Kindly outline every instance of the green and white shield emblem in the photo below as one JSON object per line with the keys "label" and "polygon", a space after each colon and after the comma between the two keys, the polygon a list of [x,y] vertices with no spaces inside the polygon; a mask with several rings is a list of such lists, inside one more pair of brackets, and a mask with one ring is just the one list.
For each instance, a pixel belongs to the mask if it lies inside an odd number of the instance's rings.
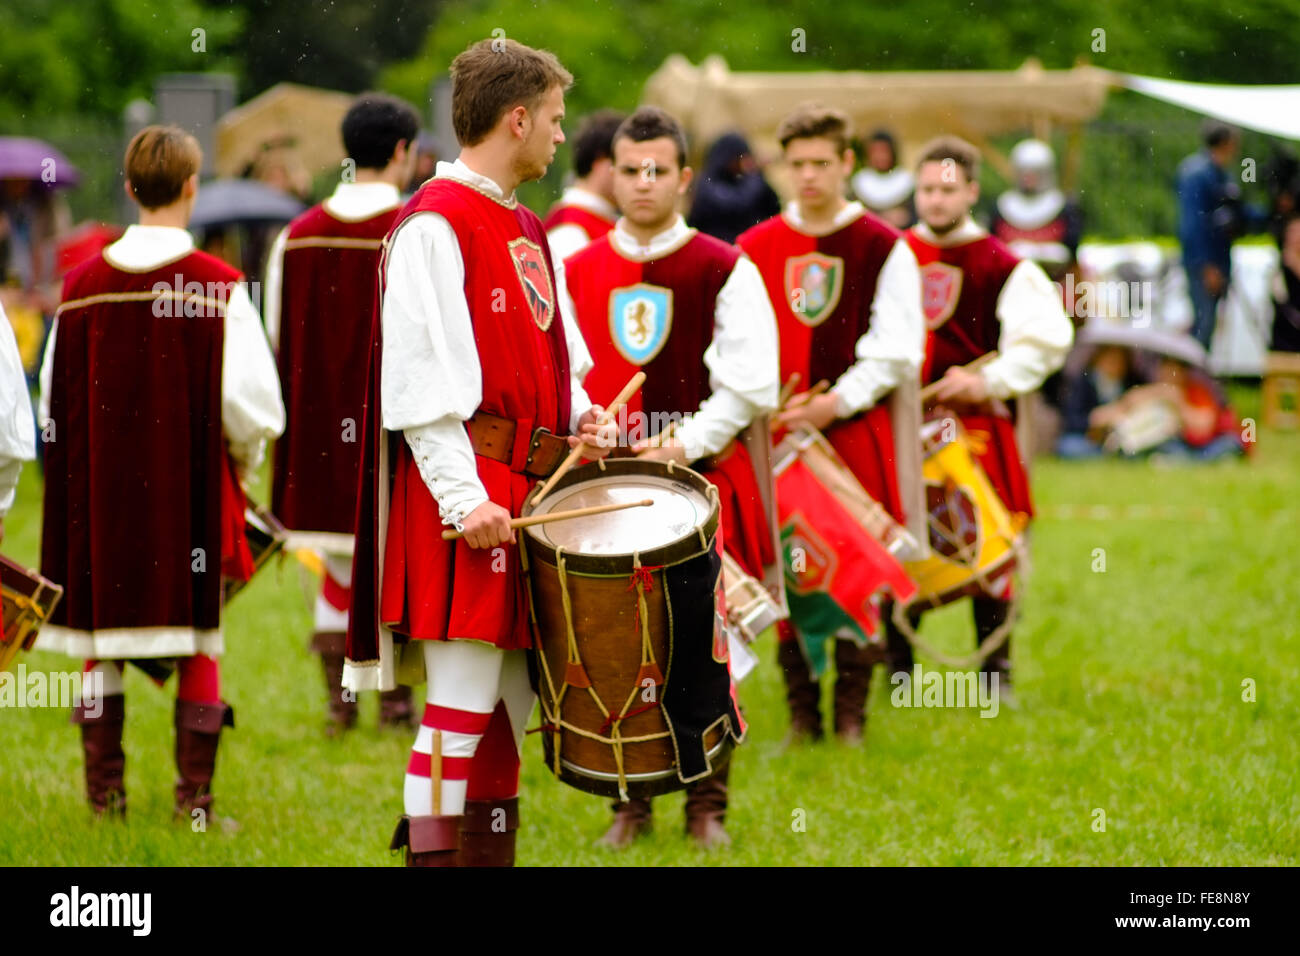
{"label": "green and white shield emblem", "polygon": [[817,326],[833,312],[840,300],[844,273],[844,264],[841,258],[816,252],[787,258],[785,270],[785,287],[786,297],[792,312],[807,326]]}

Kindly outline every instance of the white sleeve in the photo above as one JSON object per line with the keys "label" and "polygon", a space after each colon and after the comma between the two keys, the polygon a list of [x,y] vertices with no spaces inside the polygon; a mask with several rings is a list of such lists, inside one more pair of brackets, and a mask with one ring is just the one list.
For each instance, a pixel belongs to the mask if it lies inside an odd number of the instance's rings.
{"label": "white sleeve", "polygon": [[590,240],[585,230],[573,223],[564,223],[547,232],[548,243],[556,266],[557,274],[563,260],[568,258],[586,246]]}
{"label": "white sleeve", "polygon": [[39,375],[38,421],[43,430],[50,416],[52,380],[55,345],[59,324],[57,314],[52,322],[47,339]]}
{"label": "white sleeve", "polygon": [[489,499],[478,477],[474,454],[462,420],[448,416],[434,423],[405,429],[403,433],[424,483],[438,505],[443,522],[459,529],[465,516]]}
{"label": "white sleeve", "polygon": [[13,330],[1,306],[0,308],[0,518],[7,514],[12,505],[23,461],[33,460],[35,456],[35,438],[30,397],[25,375]]}
{"label": "white sleeve", "polygon": [[382,425],[389,431],[403,431],[424,481],[446,521],[453,524],[489,498],[479,478],[465,423],[482,402],[481,368],[464,288],[464,266],[457,237],[445,218],[435,213],[419,213],[408,218],[393,237],[388,253],[381,316],[383,340],[381,388]]}
{"label": "white sleeve", "polygon": [[280,436],[285,426],[285,413],[276,364],[259,316],[243,282],[233,285],[226,307],[222,364],[222,422],[232,455],[245,473],[257,468],[261,463],[267,440]]}
{"label": "white sleeve", "polygon": [[716,306],[714,336],[703,357],[710,374],[711,394],[696,413],[684,421],[676,434],[690,460],[717,453],[757,416],[775,409],[779,393],[779,354],[775,316],[759,271],[747,256],[741,256],[719,293]]}
{"label": "white sleeve", "polygon": [[283,284],[283,262],[289,230],[287,225],[276,237],[269,253],[264,281],[263,314],[264,323],[268,340],[274,352],[278,354]]}
{"label": "white sleeve", "polygon": [[837,399],[837,411],[840,417],[848,417],[869,408],[907,378],[917,376],[924,358],[925,330],[921,299],[921,276],[915,255],[904,239],[898,239],[881,267],[872,304],[869,331],[856,342],[855,352],[856,360],[838,379],[832,390]]}
{"label": "white sleeve", "polygon": [[576,311],[567,287],[567,274],[562,260],[556,257],[552,248],[552,260],[554,264],[558,306],[563,324],[569,356],[571,407],[569,430],[572,434],[577,431],[579,420],[593,405],[582,384],[594,365],[576,318]]}
{"label": "white sleeve", "polygon": [[1039,387],[1047,376],[1062,366],[1073,341],[1073,325],[1064,310],[1059,290],[1037,264],[1023,260],[1011,272],[997,300],[996,314],[1001,323],[998,356],[981,370],[992,398],[1004,399],[1031,392]]}

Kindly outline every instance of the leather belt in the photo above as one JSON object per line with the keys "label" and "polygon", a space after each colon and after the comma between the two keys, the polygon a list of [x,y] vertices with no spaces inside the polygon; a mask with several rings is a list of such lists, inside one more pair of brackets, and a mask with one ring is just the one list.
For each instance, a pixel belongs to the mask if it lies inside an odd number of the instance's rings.
{"label": "leather belt", "polygon": [[514,471],[540,478],[548,477],[555,471],[570,451],[567,440],[541,427],[529,432],[530,420],[514,420],[479,411],[467,422],[472,446],[475,453],[506,464]]}

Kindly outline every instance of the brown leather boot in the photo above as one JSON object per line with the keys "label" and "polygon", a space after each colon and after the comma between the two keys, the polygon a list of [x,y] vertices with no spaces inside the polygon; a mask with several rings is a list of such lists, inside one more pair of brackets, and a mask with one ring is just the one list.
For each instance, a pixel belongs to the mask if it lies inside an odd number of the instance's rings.
{"label": "brown leather boot", "polygon": [[519,825],[518,797],[502,800],[466,801],[460,836],[460,867],[513,867],[515,862],[516,838]]}
{"label": "brown leather boot", "polygon": [[787,690],[787,701],[791,717],[791,725],[785,741],[786,746],[822,739],[823,729],[820,708],[820,686],[813,677],[796,639],[778,642],[778,661],[781,667]]}
{"label": "brown leather boot", "polygon": [[174,721],[176,733],[175,756],[179,775],[175,788],[174,818],[192,821],[201,820],[203,825],[197,828],[200,833],[215,824],[228,833],[239,828],[233,819],[216,815],[213,811],[213,798],[211,787],[220,735],[223,727],[235,727],[233,709],[223,702],[207,704],[176,700]]}
{"label": "brown leather boot", "polygon": [[651,831],[653,826],[652,807],[649,799],[634,798],[626,802],[615,802],[612,806],[614,810],[614,818],[610,827],[599,840],[597,844],[617,849],[623,849],[630,845],[640,836]]}
{"label": "brown leather boot", "polygon": [[416,715],[412,703],[411,688],[406,685],[398,685],[394,690],[380,692],[380,709],[379,724],[381,728],[412,729],[416,723]]}
{"label": "brown leather boot", "polygon": [[880,649],[870,644],[861,647],[853,640],[835,639],[835,664],[837,672],[834,694],[834,729],[837,736],[844,744],[855,745],[861,743],[865,731],[867,702],[874,666],[881,656]]}
{"label": "brown leather boot", "polygon": [[410,867],[459,867],[462,816],[411,816],[403,815],[399,820],[390,843],[390,851],[405,849],[405,866]]}
{"label": "brown leather boot", "polygon": [[685,804],[685,824],[687,833],[700,849],[710,850],[729,845],[731,841],[724,827],[727,804],[727,783],[730,761],[709,776],[688,786]]}
{"label": "brown leather boot", "polygon": [[328,697],[328,720],[325,733],[333,738],[356,725],[358,709],[355,696],[348,692],[346,697],[342,682],[346,642],[346,632],[314,632],[310,648],[320,655]]}
{"label": "brown leather boot", "polygon": [[71,719],[74,724],[80,725],[85,761],[85,773],[87,797],[95,817],[123,818],[126,813],[126,797],[124,787],[124,753],[122,747],[124,720],[124,695],[116,694],[96,699],[98,706],[88,709],[97,712],[92,717],[84,703],[73,708]]}

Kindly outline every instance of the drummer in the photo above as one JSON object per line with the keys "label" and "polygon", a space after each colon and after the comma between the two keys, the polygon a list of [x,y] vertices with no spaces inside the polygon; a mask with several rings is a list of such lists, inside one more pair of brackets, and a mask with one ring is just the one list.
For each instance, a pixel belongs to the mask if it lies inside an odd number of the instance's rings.
{"label": "drummer", "polygon": [[[981,439],[975,445],[977,459],[1008,510],[1028,521],[1033,512],[1027,471],[1015,438],[1014,398],[1031,393],[1063,363],[1073,340],[1073,327],[1062,306],[1059,293],[1038,264],[1017,258],[1004,244],[976,225],[969,213],[979,196],[979,152],[970,144],[954,136],[942,136],[921,149],[916,196],[919,222],[905,234],[921,266],[923,300],[928,333],[922,383],[937,382],[930,418],[955,412],[966,430]],[[1013,598],[1009,577],[1004,590],[972,599],[977,640],[982,642],[1009,621]],[[892,623],[887,627],[891,669],[911,673],[912,648]],[[1000,691],[1005,697],[1010,681],[1010,640],[985,659],[981,669],[998,674]],[[964,367],[996,349],[998,356],[974,372]]]}
{"label": "drummer", "polygon": [[[598,413],[579,384],[591,361],[570,316],[559,302],[564,272],[553,263],[541,221],[516,199],[516,187],[544,175],[563,137],[564,93],[573,79],[553,54],[505,39],[476,42],[452,62],[452,115],[461,153],[455,162],[442,162],[393,222],[380,268],[380,306],[372,332],[370,390],[365,427],[344,685],[354,690],[386,689],[427,676],[427,702],[406,770],[403,814],[390,844],[413,866],[513,865],[518,818],[519,749],[534,700],[525,650],[531,645],[523,574],[512,524],[537,478],[551,474],[581,434],[604,444],[591,455],[607,454],[616,430],[596,426]],[[439,533],[448,525],[464,532],[463,541],[444,541]]]}
{"label": "drummer", "polygon": [[[755,265],[736,247],[687,227],[677,207],[691,184],[684,133],[676,120],[661,109],[643,106],[621,124],[613,136],[615,198],[623,214],[611,231],[566,260],[566,274],[577,320],[596,364],[584,384],[593,400],[608,402],[637,367],[648,376],[626,419],[630,439],[649,439],[670,420],[682,422],[662,445],[643,440],[632,447],[642,458],[692,463],[720,490],[723,546],[748,574],[758,578],[776,561],[773,528],[762,504],[755,467],[738,435],[759,417],[774,409],[778,395],[777,338],[773,314]],[[689,788],[685,805],[687,833],[707,849],[730,842],[723,826],[727,801],[727,766]],[[615,821],[600,842],[617,847],[626,846],[651,826],[651,805],[647,799],[615,804]]]}
{"label": "drummer", "polygon": [[[897,472],[896,439],[915,433],[917,421],[893,423],[891,415],[909,396],[915,410],[915,380],[921,363],[924,336],[917,260],[899,232],[858,202],[845,199],[846,185],[854,166],[850,121],[840,110],[807,104],[786,117],[777,129],[785,160],[794,177],[795,198],[782,213],[742,234],[737,242],[757,263],[779,318],[782,377],[798,374],[804,390],[824,379],[830,386],[824,394],[796,394],[777,421],[784,424],[806,423],[823,432],[870,495],[901,524],[908,518]],[[841,629],[835,642],[836,671],[834,728],[839,739],[856,744],[864,733],[867,698],[878,649],[860,642],[862,637]],[[779,655],[791,714],[790,742],[822,737],[819,688],[800,643],[812,636],[798,633],[799,621],[786,621],[780,627]],[[912,454],[912,471],[919,471],[919,449]],[[899,402],[887,401],[897,390]]]}

